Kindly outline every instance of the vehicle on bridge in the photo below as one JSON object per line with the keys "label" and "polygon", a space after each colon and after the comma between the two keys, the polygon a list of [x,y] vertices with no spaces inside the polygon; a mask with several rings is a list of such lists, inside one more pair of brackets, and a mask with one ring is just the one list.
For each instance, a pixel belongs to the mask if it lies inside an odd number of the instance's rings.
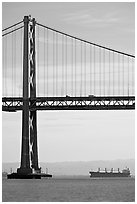
{"label": "vehicle on bridge", "polygon": [[92,98],[96,96],[93,95],[88,95],[88,97]]}

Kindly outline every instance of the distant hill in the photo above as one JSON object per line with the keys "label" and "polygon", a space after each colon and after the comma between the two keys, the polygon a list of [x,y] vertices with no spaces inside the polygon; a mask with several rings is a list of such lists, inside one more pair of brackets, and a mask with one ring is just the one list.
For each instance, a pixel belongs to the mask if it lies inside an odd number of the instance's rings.
{"label": "distant hill", "polygon": [[[132,175],[135,175],[135,160],[133,159],[129,159],[125,160],[119,159],[120,160],[104,161],[81,161],[67,162],[63,162],[47,163],[41,162],[40,165],[41,166],[43,171],[45,172],[47,167],[49,172],[50,173],[54,175],[87,175],[89,174],[89,170],[97,170],[97,169],[99,166],[102,170],[106,168],[109,170],[113,167],[116,171],[119,167],[121,171],[125,166],[129,167]],[[19,163],[3,163],[2,166],[2,170],[5,171],[10,172],[11,168],[13,169],[11,170],[16,172],[16,170],[19,166]]]}

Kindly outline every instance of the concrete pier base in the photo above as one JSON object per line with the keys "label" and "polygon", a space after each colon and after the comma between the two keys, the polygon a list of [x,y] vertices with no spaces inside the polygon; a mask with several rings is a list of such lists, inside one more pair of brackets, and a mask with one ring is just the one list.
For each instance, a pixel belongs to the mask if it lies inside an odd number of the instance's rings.
{"label": "concrete pier base", "polygon": [[7,175],[7,179],[41,179],[43,177],[50,178],[53,176],[50,174],[42,173],[38,173],[24,174],[14,173],[9,174]]}

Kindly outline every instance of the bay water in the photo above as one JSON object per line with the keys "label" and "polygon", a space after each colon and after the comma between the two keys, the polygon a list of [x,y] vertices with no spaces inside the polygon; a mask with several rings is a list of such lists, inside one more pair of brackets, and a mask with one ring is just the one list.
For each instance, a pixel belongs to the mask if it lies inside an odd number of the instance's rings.
{"label": "bay water", "polygon": [[5,202],[108,202],[135,202],[135,178],[106,178],[92,179],[88,177],[80,177],[54,177],[49,179],[43,178],[39,180],[18,180],[3,178],[2,181],[2,201]]}

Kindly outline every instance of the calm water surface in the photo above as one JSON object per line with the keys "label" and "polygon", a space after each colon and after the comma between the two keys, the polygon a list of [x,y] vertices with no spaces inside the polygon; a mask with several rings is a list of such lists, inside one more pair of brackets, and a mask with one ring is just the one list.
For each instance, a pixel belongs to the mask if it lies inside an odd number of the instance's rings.
{"label": "calm water surface", "polygon": [[93,202],[98,201],[96,202],[106,201],[113,202],[111,201],[117,202],[115,201],[131,202],[135,201],[135,178],[120,178],[116,179],[112,178],[102,179],[78,178],[55,178],[49,179],[43,178],[40,180],[8,180],[5,178],[3,178],[2,185],[2,201],[5,202],[59,202],[63,201],[64,202]]}

